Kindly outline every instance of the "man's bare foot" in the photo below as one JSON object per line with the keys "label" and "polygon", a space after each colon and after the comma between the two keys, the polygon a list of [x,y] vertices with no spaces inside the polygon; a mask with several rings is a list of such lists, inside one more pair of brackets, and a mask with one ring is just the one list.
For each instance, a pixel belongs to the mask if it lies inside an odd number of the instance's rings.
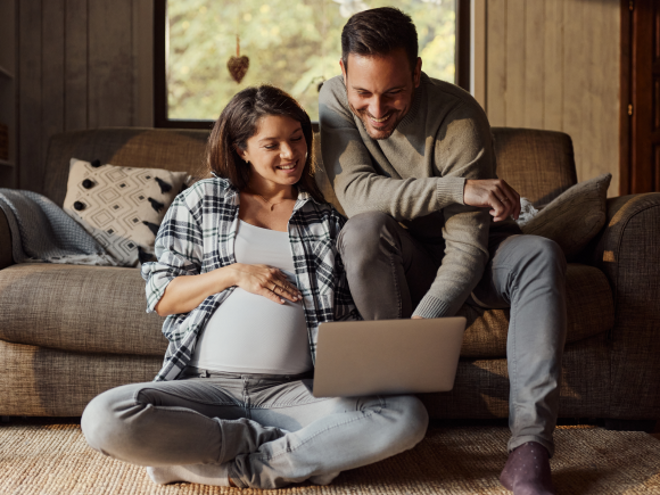
{"label": "man's bare foot", "polygon": [[529,442],[518,447],[512,451],[500,476],[500,480],[503,486],[512,491],[516,495],[556,495],[552,484],[548,450],[537,442]]}

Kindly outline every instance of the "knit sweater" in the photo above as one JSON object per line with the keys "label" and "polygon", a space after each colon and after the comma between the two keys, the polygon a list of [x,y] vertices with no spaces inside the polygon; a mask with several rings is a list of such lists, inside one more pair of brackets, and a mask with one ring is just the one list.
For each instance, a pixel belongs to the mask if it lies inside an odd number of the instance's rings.
{"label": "knit sweater", "polygon": [[422,73],[420,86],[415,91],[409,112],[388,139],[371,140],[360,120],[349,109],[343,77],[337,76],[324,83],[319,96],[322,159],[338,199],[349,217],[367,211],[384,212],[406,226],[415,237],[424,242],[440,264],[435,281],[414,311],[414,315],[430,318],[455,314],[481,278],[488,259],[489,230],[492,219],[487,209],[471,207],[463,204],[463,191],[466,179],[495,179],[495,159],[491,130],[485,113],[471,95],[453,84],[433,79]]}

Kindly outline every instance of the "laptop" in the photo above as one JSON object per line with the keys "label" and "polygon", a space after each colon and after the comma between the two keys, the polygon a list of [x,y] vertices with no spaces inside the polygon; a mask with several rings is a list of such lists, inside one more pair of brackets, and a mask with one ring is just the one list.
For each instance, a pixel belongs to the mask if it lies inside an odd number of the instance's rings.
{"label": "laptop", "polygon": [[313,384],[313,396],[318,397],[342,397],[381,394],[401,394],[449,391],[453,388],[466,322],[465,317],[443,317],[445,318],[331,322],[323,323],[319,326]]}

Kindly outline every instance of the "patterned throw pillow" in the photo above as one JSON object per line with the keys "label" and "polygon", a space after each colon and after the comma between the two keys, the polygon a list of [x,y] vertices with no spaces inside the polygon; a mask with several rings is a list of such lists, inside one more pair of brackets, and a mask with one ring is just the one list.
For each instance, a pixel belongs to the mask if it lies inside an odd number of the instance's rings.
{"label": "patterned throw pillow", "polygon": [[66,197],[63,206],[64,211],[81,224],[106,250],[122,266],[132,266],[153,259],[155,236],[166,211],[174,199],[191,182],[188,172],[174,172],[158,169],[123,167],[107,164],[101,165],[100,161],[89,162],[71,158]]}
{"label": "patterned throw pillow", "polygon": [[606,208],[607,192],[612,176],[608,173],[574,185],[560,195],[523,223],[518,222],[524,234],[539,235],[554,240],[562,249],[566,257],[570,262],[604,226],[606,219]]}

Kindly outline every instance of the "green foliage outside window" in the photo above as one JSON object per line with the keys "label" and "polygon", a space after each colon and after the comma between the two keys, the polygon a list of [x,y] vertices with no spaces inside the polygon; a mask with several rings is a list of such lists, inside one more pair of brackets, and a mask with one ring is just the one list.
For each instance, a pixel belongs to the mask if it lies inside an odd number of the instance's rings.
{"label": "green foliage outside window", "polygon": [[[340,33],[349,16],[357,10],[387,6],[396,6],[411,16],[417,28],[424,71],[432,77],[454,82],[455,30],[455,0],[401,0],[395,3],[378,0],[168,0],[169,37],[167,66],[168,114],[169,119],[215,119],[234,93],[249,86],[268,83],[284,88],[301,102],[314,121],[318,119],[317,96],[319,83],[340,73],[339,60],[341,54]],[[240,36],[240,55],[249,57],[249,70],[241,82],[237,83],[232,79],[227,68],[227,60],[237,52],[236,36]]]}

